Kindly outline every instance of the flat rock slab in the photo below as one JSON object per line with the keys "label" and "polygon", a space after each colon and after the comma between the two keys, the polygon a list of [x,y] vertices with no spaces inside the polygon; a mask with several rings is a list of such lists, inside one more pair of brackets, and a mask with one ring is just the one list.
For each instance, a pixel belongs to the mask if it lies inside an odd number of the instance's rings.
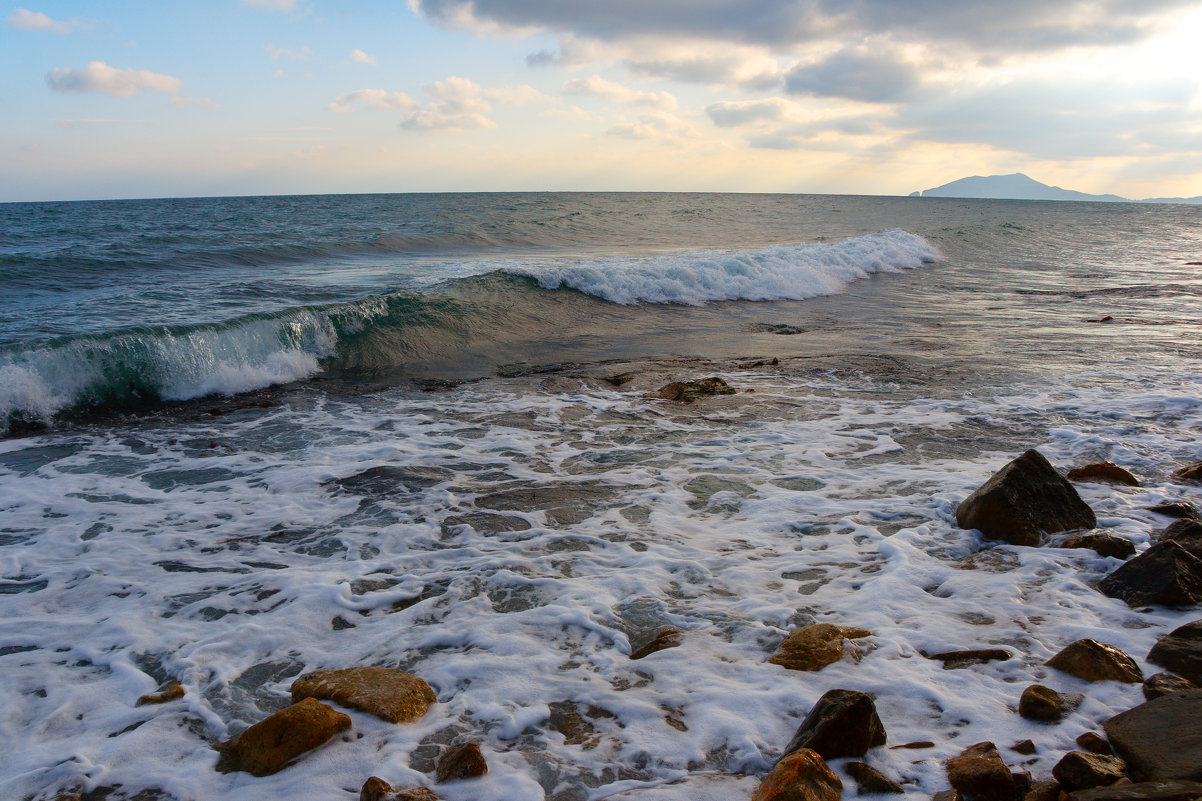
{"label": "flat rock slab", "polygon": [[1141,484],[1129,471],[1109,461],[1105,461],[1071,469],[1067,474],[1069,481],[1111,483],[1137,487]]}
{"label": "flat rock slab", "polygon": [[222,772],[244,771],[260,777],[277,773],[298,756],[323,744],[336,734],[351,727],[351,718],[311,698],[307,698],[255,724],[237,736],[217,746],[220,756],[217,769]]}
{"label": "flat rock slab", "polygon": [[967,650],[950,651],[931,654],[926,658],[942,662],[944,669],[957,669],[979,664],[983,664],[993,661],[1002,661],[1011,659],[1012,653],[1004,649],[971,649]]}
{"label": "flat rock slab", "polygon": [[1080,497],[1071,483],[1058,474],[1049,462],[1037,450],[1028,450],[996,473],[957,507],[956,521],[959,528],[980,530],[987,538],[1024,546],[1036,546],[1041,543],[1043,535],[1079,529],[1090,529],[1096,527],[1096,518],[1093,511]]}
{"label": "flat rock slab", "polygon": [[711,377],[692,381],[669,383],[650,395],[650,397],[686,403],[691,403],[700,398],[717,395],[732,395],[737,393],[736,389],[728,385],[723,379],[716,377]]}
{"label": "flat rock slab", "polygon": [[1111,718],[1104,723],[1105,732],[1116,752],[1126,760],[1133,778],[1149,781],[1180,779],[1195,781],[1202,780],[1202,688],[1169,694],[1145,703]]}
{"label": "flat rock slab", "polygon": [[1113,786],[1099,789],[1077,791],[1067,794],[1068,801],[1197,801],[1202,798],[1202,783],[1189,781],[1158,781],[1154,782],[1141,782],[1117,787]]}
{"label": "flat rock slab", "polygon": [[768,661],[792,670],[815,671],[840,660],[844,654],[843,640],[873,636],[873,632],[866,629],[836,626],[828,623],[820,623],[792,631],[781,643]]}
{"label": "flat rock slab", "polygon": [[1197,620],[1179,627],[1166,636],[1160,639],[1147,656],[1148,661],[1166,669],[1196,684],[1202,684],[1202,620]]}
{"label": "flat rock slab", "polygon": [[840,801],[843,783],[828,766],[820,755],[809,749],[801,749],[782,758],[773,768],[753,795],[751,801]]}
{"label": "flat rock slab", "polygon": [[1047,665],[1089,682],[1113,680],[1128,683],[1142,683],[1143,679],[1142,671],[1130,656],[1116,647],[1090,639],[1083,639],[1071,643],[1046,662]]}
{"label": "flat rock slab", "polygon": [[810,749],[825,759],[863,756],[869,748],[885,744],[887,737],[871,696],[855,690],[833,689],[824,694],[815,704],[784,749],[786,755],[802,749]]}
{"label": "flat rock slab", "polygon": [[409,673],[395,668],[375,667],[354,667],[343,669],[316,671],[302,675],[291,685],[291,694],[294,704],[307,697],[333,701],[338,704],[370,714],[392,723],[411,722],[420,719],[437,699],[431,687],[423,680]]}
{"label": "flat rock slab", "polygon": [[1166,541],[1154,545],[1107,576],[1097,586],[1103,594],[1123,601],[1132,606],[1159,605],[1174,607],[1193,606],[1202,600],[1202,561],[1176,542]]}

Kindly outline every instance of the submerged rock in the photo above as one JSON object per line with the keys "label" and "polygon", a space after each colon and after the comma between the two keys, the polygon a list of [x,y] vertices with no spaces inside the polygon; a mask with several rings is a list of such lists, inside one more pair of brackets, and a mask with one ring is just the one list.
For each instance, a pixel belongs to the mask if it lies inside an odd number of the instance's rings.
{"label": "submerged rock", "polygon": [[843,640],[873,636],[873,632],[866,629],[836,626],[828,623],[819,623],[792,631],[781,643],[768,661],[792,670],[815,671],[840,660],[844,653]]}
{"label": "submerged rock", "polygon": [[1013,776],[1003,760],[995,745],[991,742],[982,742],[969,747],[959,755],[948,760],[946,764],[946,770],[949,781],[955,790],[971,799],[982,801],[1011,801],[1017,796],[1017,787]]}
{"label": "submerged rock", "polygon": [[1148,508],[1148,510],[1166,516],[1179,519],[1199,519],[1200,516],[1198,510],[1192,504],[1185,502],[1166,502]]}
{"label": "submerged rock", "polygon": [[957,508],[956,522],[962,529],[979,529],[987,538],[999,540],[1015,545],[1036,546],[1041,543],[1043,535],[1078,529],[1089,529],[1096,526],[1096,516],[1069,482],[1059,475],[1047,460],[1037,450],[1029,450],[1005,466],[962,502]]}
{"label": "submerged rock", "polygon": [[993,661],[1002,661],[1010,659],[1012,654],[1004,649],[971,649],[966,650],[942,652],[929,655],[927,658],[942,662],[944,669],[956,669],[978,664],[983,664]]}
{"label": "submerged rock", "polygon": [[307,698],[258,722],[237,736],[217,746],[221,755],[217,768],[221,772],[244,771],[256,776],[267,776],[279,771],[295,758],[323,744],[336,734],[351,727],[351,718],[311,698]]}
{"label": "submerged rock", "polygon": [[435,793],[427,788],[416,786],[402,786],[394,787],[378,777],[373,776],[366,781],[361,790],[359,797],[360,801],[442,801]]}
{"label": "submerged rock", "polygon": [[842,782],[828,766],[820,755],[809,749],[802,749],[785,756],[776,764],[752,796],[751,801],[837,801],[841,798]]}
{"label": "submerged rock", "polygon": [[447,748],[439,758],[436,769],[436,782],[443,783],[450,781],[480,777],[488,773],[487,763],[478,745],[474,743],[463,743]]}
{"label": "submerged rock", "polygon": [[1052,772],[1054,777],[1064,790],[1068,791],[1080,789],[1086,789],[1110,785],[1124,777],[1125,763],[1117,757],[1077,751],[1068,753],[1057,763]]}
{"label": "submerged rock", "polygon": [[1128,764],[1132,777],[1144,781],[1177,779],[1202,780],[1202,688],[1177,692],[1155,699],[1108,719],[1104,724],[1105,733],[1116,751]]}
{"label": "submerged rock", "polygon": [[1062,719],[1077,708],[1084,698],[1078,694],[1062,694],[1044,686],[1036,684],[1026,688],[1020,697],[1019,712],[1022,717],[1043,722],[1056,722]]}
{"label": "submerged rock", "polygon": [[152,704],[161,704],[184,697],[185,691],[182,685],[178,681],[171,680],[163,684],[153,693],[144,695],[138,698],[135,706],[140,706]]}
{"label": "submerged rock", "polygon": [[1196,684],[1202,683],[1202,620],[1196,620],[1179,627],[1158,641],[1149,652],[1147,659],[1150,663],[1163,667]]}
{"label": "submerged rock", "polygon": [[1098,589],[1106,595],[1124,601],[1130,606],[1161,605],[1174,607],[1191,606],[1202,600],[1202,561],[1177,543],[1169,541],[1156,544],[1138,556],[1118,568],[1099,582]]}
{"label": "submerged rock", "polygon": [[784,749],[786,755],[801,749],[811,749],[825,759],[863,756],[869,748],[885,744],[887,737],[871,696],[855,690],[835,689],[827,692],[817,701]]}
{"label": "submerged rock", "polygon": [[1202,462],[1195,462],[1172,472],[1171,477],[1185,481],[1202,482]]}
{"label": "submerged rock", "polygon": [[392,723],[410,722],[420,719],[437,699],[433,691],[425,681],[409,673],[395,668],[375,667],[354,667],[342,669],[314,671],[301,676],[290,686],[293,703],[305,698],[316,698],[331,701],[375,716]]}
{"label": "submerged rock", "polygon": [[1112,645],[1104,644],[1092,639],[1083,639],[1071,643],[1046,662],[1047,665],[1089,682],[1113,680],[1128,683],[1141,683],[1143,679],[1142,671],[1130,656]]}
{"label": "submerged rock", "polygon": [[650,395],[651,397],[686,403],[690,403],[702,397],[718,395],[729,395],[736,394],[737,390],[726,383],[723,379],[716,377],[710,377],[693,381],[679,382],[671,382]]}
{"label": "submerged rock", "polygon": [[863,762],[849,762],[844,768],[848,774],[856,782],[858,795],[879,793],[886,794],[904,794],[904,789],[879,770]]}
{"label": "submerged rock", "polygon": [[1127,559],[1135,554],[1135,544],[1123,537],[1104,533],[1094,533],[1067,537],[1056,547],[1068,549],[1075,549],[1079,548],[1091,550],[1102,556],[1123,559]]}
{"label": "submerged rock", "polygon": [[1111,483],[1137,487],[1141,484],[1129,471],[1109,461],[1104,461],[1072,469],[1067,473],[1067,477],[1070,481]]}
{"label": "submerged rock", "polygon": [[683,633],[676,629],[667,629],[660,632],[650,641],[638,649],[632,652],[630,656],[630,660],[639,660],[659,651],[679,646],[683,638]]}

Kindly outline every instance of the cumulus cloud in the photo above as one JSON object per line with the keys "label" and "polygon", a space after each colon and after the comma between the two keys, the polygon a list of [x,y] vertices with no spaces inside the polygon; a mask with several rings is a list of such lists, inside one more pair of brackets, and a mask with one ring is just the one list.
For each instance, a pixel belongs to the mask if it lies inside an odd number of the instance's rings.
{"label": "cumulus cloud", "polygon": [[182,90],[182,80],[173,76],[135,69],[118,69],[100,61],[93,61],[83,68],[55,68],[47,74],[47,83],[52,90],[60,92],[89,93],[98,93],[122,97],[137,95],[149,91],[176,95]]}
{"label": "cumulus cloud", "polygon": [[74,18],[63,21],[57,21],[51,18],[44,13],[31,11],[23,8],[18,8],[6,18],[6,24],[17,29],[66,34],[86,26],[87,22]]}
{"label": "cumulus cloud", "polygon": [[707,106],[705,111],[716,126],[724,128],[740,126],[763,121],[774,121],[782,119],[785,115],[788,104],[779,97],[752,101],[720,101]]}
{"label": "cumulus cloud", "polygon": [[381,110],[390,110],[411,111],[421,105],[417,100],[406,93],[390,92],[380,89],[362,89],[340,95],[327,105],[327,110],[338,113],[346,113],[352,111],[355,106],[362,106],[370,109]]}
{"label": "cumulus cloud", "polygon": [[657,140],[669,142],[677,142],[698,137],[697,131],[687,122],[672,114],[663,112],[653,112],[640,116],[637,120],[620,122],[605,131],[608,136],[637,140]]}
{"label": "cumulus cloud", "polygon": [[509,106],[517,106],[542,103],[553,103],[555,99],[529,85],[519,85],[485,89],[481,95],[488,101]]}
{"label": "cumulus cloud", "polygon": [[374,89],[363,89],[340,95],[327,105],[327,110],[338,113],[346,113],[358,107],[380,110],[401,111],[400,128],[417,131],[460,131],[496,128],[496,123],[488,116],[494,103],[509,106],[555,102],[553,98],[528,85],[498,87],[485,89],[469,79],[453,76],[424,86],[423,90],[429,99],[424,102],[406,93]]}
{"label": "cumulus cloud", "polygon": [[817,63],[796,65],[785,74],[785,88],[789,93],[844,98],[869,102],[892,102],[902,98],[920,83],[919,69],[898,55],[880,47],[862,46],[840,50]]}
{"label": "cumulus cloud", "polygon": [[350,55],[350,61],[358,64],[371,65],[376,64],[376,57],[369,54],[359,49],[354,49]]}
{"label": "cumulus cloud", "polygon": [[564,94],[593,96],[611,103],[639,106],[655,107],[667,109],[675,108],[677,104],[676,98],[668,92],[649,92],[632,89],[621,84],[594,75],[589,77],[569,80],[563,85],[561,90]]}

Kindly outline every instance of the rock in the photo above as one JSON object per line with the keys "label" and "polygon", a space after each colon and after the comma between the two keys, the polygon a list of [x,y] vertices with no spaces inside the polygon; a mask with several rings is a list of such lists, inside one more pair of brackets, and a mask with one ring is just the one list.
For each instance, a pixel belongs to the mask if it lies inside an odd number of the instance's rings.
{"label": "rock", "polygon": [[185,691],[182,685],[179,682],[171,680],[163,684],[153,693],[144,695],[138,698],[136,706],[152,704],[161,704],[184,697]]}
{"label": "rock", "polygon": [[1046,662],[1047,665],[1089,682],[1113,680],[1128,683],[1141,683],[1143,679],[1142,672],[1131,657],[1119,649],[1092,639],[1083,639],[1070,644]]}
{"label": "rock", "polygon": [[711,377],[698,380],[669,383],[650,395],[651,397],[686,403],[691,403],[701,397],[736,394],[737,390],[729,386],[723,379],[716,377]]}
{"label": "rock", "polygon": [[338,733],[351,727],[351,718],[311,698],[307,698],[260,721],[233,738],[217,746],[220,753],[217,769],[222,772],[244,771],[260,777],[276,773],[298,756],[321,745]]}
{"label": "rock", "polygon": [[1199,511],[1192,504],[1185,502],[1166,502],[1148,508],[1148,510],[1166,516],[1179,519],[1200,519]]}
{"label": "rock", "polygon": [[1067,753],[1055,766],[1052,772],[1054,777],[1063,789],[1067,791],[1107,786],[1122,778],[1126,767],[1122,760],[1116,757],[1078,751]]}
{"label": "rock", "polygon": [[1098,584],[1098,589],[1106,595],[1122,600],[1132,607],[1155,604],[1173,607],[1192,606],[1202,600],[1202,561],[1178,544],[1170,541],[1155,544],[1143,553],[1116,569]]}
{"label": "rock", "polygon": [[792,670],[815,671],[840,660],[844,653],[843,640],[873,636],[872,632],[866,629],[836,626],[828,623],[819,623],[792,631],[781,643],[768,661]]}
{"label": "rock", "polygon": [[301,676],[291,685],[291,696],[294,703],[306,698],[316,698],[331,701],[378,717],[392,723],[411,722],[420,719],[437,699],[434,692],[425,681],[409,673],[395,668],[375,667],[353,667],[344,669],[314,671]]}
{"label": "rock", "polygon": [[1194,519],[1184,518],[1176,521],[1161,531],[1154,534],[1152,538],[1154,542],[1175,542],[1184,548],[1196,557],[1202,559],[1202,522]]}
{"label": "rock", "polygon": [[1036,753],[1036,747],[1032,740],[1026,739],[1027,740],[1018,741],[1009,748],[1011,750],[1022,755],[1031,755]]}
{"label": "rock", "polygon": [[1083,750],[1091,753],[1110,756],[1114,754],[1107,740],[1103,737],[1095,732],[1086,732],[1076,738],[1076,744]]}
{"label": "rock", "polygon": [[1114,785],[1106,788],[1076,791],[1067,795],[1068,801],[1198,801],[1202,796],[1202,783],[1187,781],[1158,781],[1128,784],[1123,786]]}
{"label": "rock", "polygon": [[1150,701],[1168,694],[1190,689],[1197,689],[1198,685],[1178,675],[1166,672],[1155,674],[1144,681],[1143,692],[1145,700]]}
{"label": "rock", "polygon": [[441,801],[437,795],[427,788],[415,786],[407,786],[393,787],[381,779],[373,776],[368,779],[363,786],[360,793],[360,801]]}
{"label": "rock", "polygon": [[908,749],[924,749],[933,748],[935,744],[933,741],[916,741],[892,746],[891,745],[890,750]]}
{"label": "rock", "polygon": [[930,655],[926,658],[943,662],[943,669],[955,669],[977,664],[982,664],[992,661],[1009,660],[1012,655],[1009,651],[1002,649],[974,649],[970,650],[950,651]]}
{"label": "rock", "polygon": [[1030,789],[1023,796],[1023,801],[1058,801],[1060,797],[1060,787],[1058,783],[1054,781],[1043,781],[1034,783]]}
{"label": "rock", "polygon": [[1119,484],[1138,487],[1140,483],[1129,471],[1109,461],[1104,461],[1069,470],[1067,477],[1070,481],[1087,482],[1099,482]]}
{"label": "rock", "polygon": [[1032,720],[1047,722],[1055,722],[1062,719],[1077,708],[1084,698],[1078,694],[1062,694],[1041,685],[1036,684],[1026,688],[1020,697],[1019,712],[1022,717]]}
{"label": "rock", "polygon": [[1071,484],[1057,473],[1051,465],[1038,451],[1029,450],[1000,470],[959,505],[956,514],[957,525],[962,528],[980,530],[987,538],[1001,540],[1014,545],[1038,546],[1043,535],[1078,529],[1090,529],[1096,526],[1095,514],[1081,499]]}
{"label": "rock", "polygon": [[560,701],[548,703],[550,712],[548,723],[549,727],[563,735],[565,744],[572,745],[582,745],[584,750],[592,750],[600,744],[601,736],[597,734],[593,721],[603,719],[615,719],[615,715],[606,709],[589,704],[582,706],[570,701]]}
{"label": "rock", "polygon": [[1033,785],[1033,778],[1029,771],[1012,771],[1011,774],[1015,783],[1017,796],[1021,797],[1025,795],[1027,791],[1031,789]]}
{"label": "rock", "polygon": [[1135,551],[1134,543],[1125,538],[1110,534],[1102,533],[1089,534],[1072,536],[1066,538],[1056,547],[1068,549],[1075,549],[1079,548],[1091,550],[1102,556],[1123,559],[1127,559],[1134,555]]}
{"label": "rock", "polygon": [[630,657],[631,660],[638,660],[662,650],[679,646],[683,637],[683,633],[675,629],[667,629],[658,633],[652,640],[633,652]]}
{"label": "rock", "polygon": [[983,742],[971,746],[959,755],[948,760],[945,766],[949,781],[956,790],[974,801],[1010,801],[1016,797],[1016,787],[1014,778],[992,742]]}
{"label": "rock", "polygon": [[847,773],[856,782],[858,795],[877,793],[890,794],[904,794],[904,789],[877,769],[863,762],[849,762],[844,767]]}
{"label": "rock", "polygon": [[487,763],[478,745],[474,743],[464,743],[448,747],[439,758],[436,769],[436,782],[441,783],[463,779],[475,778],[485,775],[488,771]]}
{"label": "rock", "polygon": [[872,698],[863,692],[843,689],[835,689],[827,692],[817,701],[784,749],[784,755],[800,749],[812,749],[825,759],[863,756],[869,748],[885,744],[887,738],[885,730],[877,714]]}
{"label": "rock", "polygon": [[1166,636],[1159,639],[1147,656],[1148,661],[1166,669],[1194,683],[1202,683],[1202,620],[1196,620],[1179,627]]}
{"label": "rock", "polygon": [[1104,723],[1104,730],[1116,753],[1126,760],[1132,778],[1146,781],[1176,779],[1202,780],[1202,689],[1190,689],[1162,696],[1113,717]]}
{"label": "rock", "polygon": [[820,755],[811,750],[804,748],[785,755],[773,768],[753,794],[751,801],[838,801],[841,797],[842,783],[838,777],[826,764]]}
{"label": "rock", "polygon": [[931,801],[965,801],[963,795],[958,791],[954,789],[937,792],[931,796]]}
{"label": "rock", "polygon": [[1202,462],[1195,462],[1172,472],[1171,477],[1185,481],[1202,482]]}

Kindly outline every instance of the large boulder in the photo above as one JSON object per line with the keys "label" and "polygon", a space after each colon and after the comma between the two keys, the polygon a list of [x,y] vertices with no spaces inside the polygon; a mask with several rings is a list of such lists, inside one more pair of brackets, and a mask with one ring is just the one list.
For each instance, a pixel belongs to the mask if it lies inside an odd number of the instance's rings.
{"label": "large boulder", "polygon": [[1036,546],[1041,543],[1043,535],[1078,529],[1089,529],[1096,526],[1096,516],[1069,482],[1062,477],[1038,451],[1028,450],[996,473],[957,507],[956,522],[961,528],[980,530],[987,538],[999,540],[1015,545]]}
{"label": "large boulder", "polygon": [[1067,795],[1068,801],[1198,801],[1202,796],[1202,783],[1186,781],[1159,781],[1157,782],[1142,782],[1090,790],[1081,790],[1072,792]]}
{"label": "large boulder", "polygon": [[838,626],[827,623],[820,623],[796,629],[788,634],[768,661],[792,670],[815,671],[840,660],[845,653],[843,640],[872,636],[873,632],[866,629]]}
{"label": "large boulder", "polygon": [[1065,755],[1053,768],[1053,776],[1063,789],[1067,791],[1107,786],[1123,778],[1125,774],[1125,763],[1117,757],[1079,751],[1074,751]]}
{"label": "large boulder", "polygon": [[1141,683],[1143,679],[1142,671],[1130,656],[1116,647],[1089,638],[1072,642],[1046,662],[1047,665],[1089,682],[1113,680],[1128,683]]}
{"label": "large boulder", "polygon": [[871,696],[855,690],[835,689],[827,692],[819,699],[801,724],[784,750],[785,755],[801,749],[813,750],[825,759],[863,756],[869,748],[885,744],[887,737]]}
{"label": "large boulder", "polygon": [[1098,583],[1098,589],[1107,596],[1119,599],[1131,606],[1160,605],[1175,607],[1192,606],[1202,600],[1202,561],[1176,542],[1169,541],[1155,544],[1143,553],[1118,568]]}
{"label": "large boulder", "polygon": [[431,687],[423,680],[400,669],[380,667],[354,667],[343,669],[314,671],[301,676],[291,685],[291,696],[294,704],[307,697],[333,701],[341,705],[371,714],[392,723],[411,722],[420,719],[437,699]]}
{"label": "large boulder", "polygon": [[1083,700],[1081,694],[1062,694],[1044,686],[1036,684],[1026,688],[1021,695],[1019,705],[1019,714],[1026,719],[1047,722],[1059,721],[1076,709]]}
{"label": "large boulder", "polygon": [[982,742],[969,747],[959,755],[948,760],[946,764],[946,770],[949,781],[954,789],[972,801],[1011,801],[1016,798],[1018,790],[1014,777],[992,742]]}
{"label": "large boulder", "polygon": [[1130,486],[1140,486],[1139,481],[1127,470],[1109,461],[1105,461],[1071,469],[1067,474],[1067,478],[1071,481],[1086,482],[1097,482],[1119,484]]}
{"label": "large boulder", "polygon": [[840,801],[843,783],[828,766],[820,755],[810,749],[802,749],[785,756],[776,764],[753,794],[751,801]]}
{"label": "large boulder", "polygon": [[1175,542],[1197,557],[1202,559],[1202,522],[1194,519],[1184,518],[1176,521],[1161,531],[1153,535],[1153,542]]}
{"label": "large boulder", "polygon": [[1202,781],[1202,688],[1174,693],[1157,698],[1111,718],[1104,723],[1105,732],[1116,752],[1126,761],[1133,778],[1148,781],[1179,779]]}
{"label": "large boulder", "polygon": [[278,772],[298,756],[323,744],[336,734],[351,727],[351,718],[311,698],[307,698],[274,714],[255,724],[237,736],[217,746],[220,756],[217,769],[223,772],[244,771],[256,776],[266,776]]}
{"label": "large boulder", "polygon": [[1202,684],[1202,620],[1197,620],[1179,627],[1158,641],[1149,652],[1147,659],[1150,663],[1160,666],[1196,684]]}

